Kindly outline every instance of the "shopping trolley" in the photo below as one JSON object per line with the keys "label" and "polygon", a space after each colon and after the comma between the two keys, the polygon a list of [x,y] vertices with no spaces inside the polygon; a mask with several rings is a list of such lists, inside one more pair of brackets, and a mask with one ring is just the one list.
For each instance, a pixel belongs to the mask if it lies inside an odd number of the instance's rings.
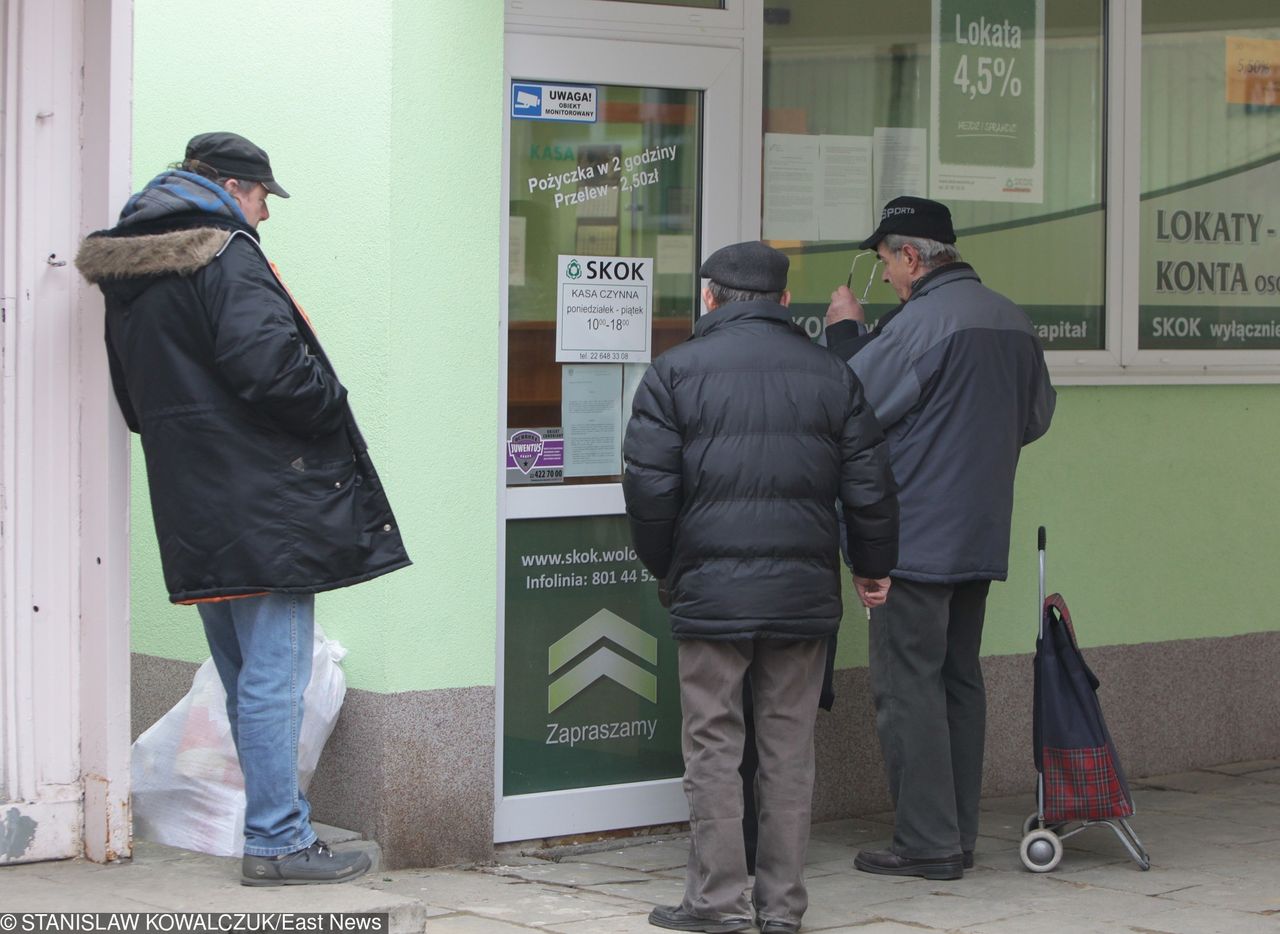
{"label": "shopping trolley", "polygon": [[1038,528],[1040,618],[1034,665],[1033,745],[1037,773],[1037,810],[1024,821],[1020,853],[1023,864],[1033,872],[1051,872],[1063,857],[1063,841],[1094,825],[1109,826],[1141,869],[1150,869],[1149,856],[1127,820],[1136,809],[1096,695],[1099,682],[1080,653],[1067,604],[1060,594],[1045,595],[1046,528]]}

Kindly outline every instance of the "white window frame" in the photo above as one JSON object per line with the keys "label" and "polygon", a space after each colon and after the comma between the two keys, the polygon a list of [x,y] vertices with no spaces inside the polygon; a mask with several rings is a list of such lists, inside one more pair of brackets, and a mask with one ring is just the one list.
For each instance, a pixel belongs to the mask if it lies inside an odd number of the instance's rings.
{"label": "white window frame", "polygon": [[5,44],[5,151],[0,162],[4,226],[0,240],[0,361],[4,377],[0,448],[0,798],[0,807],[34,821],[35,835],[23,853],[0,855],[0,864],[78,856],[105,863],[131,856],[130,790],[128,562],[129,438],[111,391],[104,341],[102,295],[80,278],[71,262],[83,234],[110,225],[129,192],[132,0],[9,0],[0,3],[0,30]]}
{"label": "white window frame", "polygon": [[[1067,350],[1045,351],[1055,384],[1094,384],[1111,381],[1124,372],[1123,349],[1126,317],[1122,312],[1127,300],[1124,272],[1127,263],[1126,245],[1138,229],[1138,153],[1132,151],[1128,137],[1140,142],[1140,122],[1130,126],[1125,122],[1126,115],[1139,112],[1129,105],[1129,92],[1140,103],[1140,87],[1141,63],[1129,54],[1124,41],[1126,8],[1132,4],[1108,2],[1103,23],[1105,64],[1103,99],[1106,103],[1104,168],[1105,188],[1103,203],[1106,238],[1104,289],[1105,344],[1102,350]],[[1137,293],[1135,277],[1132,293],[1136,302]],[[1132,197],[1132,212],[1127,206]]]}

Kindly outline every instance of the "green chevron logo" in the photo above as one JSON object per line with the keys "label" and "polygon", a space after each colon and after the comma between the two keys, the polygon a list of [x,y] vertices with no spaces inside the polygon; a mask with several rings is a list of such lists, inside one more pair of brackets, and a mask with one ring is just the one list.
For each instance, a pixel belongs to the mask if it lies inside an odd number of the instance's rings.
{"label": "green chevron logo", "polygon": [[[553,712],[603,677],[610,679],[650,702],[657,704],[657,677],[616,652],[606,644],[556,678],[548,687],[548,713]],[[606,609],[601,609],[548,648],[548,675],[554,675],[584,651],[602,639],[639,657],[653,666],[657,665],[657,638]]]}

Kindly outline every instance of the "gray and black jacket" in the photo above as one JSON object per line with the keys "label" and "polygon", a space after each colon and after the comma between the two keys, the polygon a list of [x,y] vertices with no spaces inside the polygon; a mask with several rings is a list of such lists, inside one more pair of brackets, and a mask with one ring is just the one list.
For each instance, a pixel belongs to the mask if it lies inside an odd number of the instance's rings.
{"label": "gray and black jacket", "polygon": [[693,338],[661,355],[646,373],[637,391],[625,438],[623,487],[636,551],[648,569],[669,584],[673,633],[678,638],[818,638],[836,632],[842,613],[836,501],[841,501],[848,521],[848,543],[855,573],[870,577],[885,576],[897,561],[897,506],[885,442],[856,379],[837,357],[812,343],[779,303],[760,301],[727,304],[698,320]]}
{"label": "gray and black jacket", "polygon": [[347,394],[309,325],[261,251],[257,235],[225,192],[198,176],[176,170],[160,175],[126,204],[117,227],[91,235],[81,247],[76,264],[86,278],[100,287],[106,299],[106,348],[116,397],[128,427],[141,435],[161,563],[171,601],[188,602],[269,592],[312,593],[357,583],[410,564],[395,519],[347,401]]}
{"label": "gray and black jacket", "polygon": [[1012,301],[985,287],[968,263],[952,263],[934,270],[916,283],[908,301],[885,317],[871,334],[849,342],[838,331],[827,336],[833,351],[853,354],[847,362],[863,384],[868,399],[888,439],[901,510],[901,554],[892,576],[923,582],[947,583],[971,580],[1005,580],[1007,571],[1014,478],[1021,448],[1047,432],[1056,401],[1040,343],[1026,314]]}

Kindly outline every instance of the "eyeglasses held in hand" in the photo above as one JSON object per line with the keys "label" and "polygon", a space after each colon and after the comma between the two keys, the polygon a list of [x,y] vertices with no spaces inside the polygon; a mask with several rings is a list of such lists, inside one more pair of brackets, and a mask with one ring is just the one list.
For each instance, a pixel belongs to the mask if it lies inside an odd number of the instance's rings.
{"label": "eyeglasses held in hand", "polygon": [[882,262],[878,254],[873,251],[864,251],[855,255],[850,270],[846,285],[852,291],[855,271],[859,260],[865,257],[874,257],[875,259],[871,267],[871,272],[859,301],[865,302],[869,293],[870,288],[875,281]]}

